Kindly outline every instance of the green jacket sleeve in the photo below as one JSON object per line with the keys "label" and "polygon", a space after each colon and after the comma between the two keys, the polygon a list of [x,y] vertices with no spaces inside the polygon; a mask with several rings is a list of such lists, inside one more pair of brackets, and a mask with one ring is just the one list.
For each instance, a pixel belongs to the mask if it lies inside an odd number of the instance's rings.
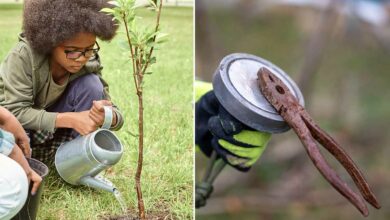
{"label": "green jacket sleeve", "polygon": [[24,47],[19,45],[9,53],[0,67],[0,91],[0,99],[1,105],[9,110],[19,121],[25,129],[42,130],[53,132],[55,128],[55,121],[57,113],[47,112],[41,109],[33,109],[33,80],[32,75],[33,69],[30,55]]}

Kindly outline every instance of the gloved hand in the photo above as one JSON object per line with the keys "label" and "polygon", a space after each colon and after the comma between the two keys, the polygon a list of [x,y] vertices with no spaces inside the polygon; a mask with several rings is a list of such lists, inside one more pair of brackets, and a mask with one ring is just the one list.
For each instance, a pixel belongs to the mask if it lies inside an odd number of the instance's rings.
{"label": "gloved hand", "polygon": [[272,134],[257,131],[241,123],[226,111],[216,98],[213,91],[210,91],[203,96],[196,104],[195,115],[196,124],[195,125],[195,140],[202,152],[209,156],[211,155],[212,149],[216,151],[219,157],[221,157],[224,161],[240,171],[248,171],[253,164],[258,160],[262,153]]}
{"label": "gloved hand", "polygon": [[205,94],[196,102],[195,109],[195,143],[199,146],[201,150],[206,156],[210,157],[213,150],[211,146],[211,141],[213,137],[212,133],[209,130],[208,124],[208,120],[212,117],[218,115],[219,103],[213,92],[210,91]]}

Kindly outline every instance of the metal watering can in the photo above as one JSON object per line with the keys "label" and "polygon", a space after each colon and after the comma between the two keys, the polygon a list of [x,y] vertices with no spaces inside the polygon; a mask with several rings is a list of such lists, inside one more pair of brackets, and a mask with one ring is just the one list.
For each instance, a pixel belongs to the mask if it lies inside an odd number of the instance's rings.
{"label": "metal watering can", "polygon": [[111,182],[97,175],[102,171],[116,164],[120,160],[123,153],[123,147],[117,136],[112,132],[108,130],[112,123],[112,109],[105,106],[105,119],[101,128],[85,136],[80,136],[69,142],[62,144],[58,149],[55,156],[55,166],[60,176],[68,183],[75,185],[84,185],[99,189],[105,190],[114,193],[116,189]]}

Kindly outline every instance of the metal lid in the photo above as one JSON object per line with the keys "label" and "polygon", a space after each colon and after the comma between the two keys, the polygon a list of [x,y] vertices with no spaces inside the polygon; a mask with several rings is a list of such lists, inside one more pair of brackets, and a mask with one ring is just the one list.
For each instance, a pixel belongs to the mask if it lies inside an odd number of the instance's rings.
{"label": "metal lid", "polygon": [[292,79],[282,70],[270,62],[259,57],[253,55],[241,53],[236,53],[227,56],[223,59],[214,75],[213,82],[214,93],[224,108],[232,115],[247,126],[257,130],[273,133],[280,133],[289,130],[289,127],[266,99],[262,94],[258,86],[257,79],[257,72],[262,67],[266,67],[276,76],[285,83],[292,93],[299,101],[299,103],[304,107],[304,100],[300,90]]}

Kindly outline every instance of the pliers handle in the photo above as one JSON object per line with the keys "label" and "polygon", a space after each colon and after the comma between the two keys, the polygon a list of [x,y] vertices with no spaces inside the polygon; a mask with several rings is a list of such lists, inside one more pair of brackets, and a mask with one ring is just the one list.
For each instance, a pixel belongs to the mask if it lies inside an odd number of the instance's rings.
{"label": "pliers handle", "polygon": [[259,68],[258,75],[258,81],[260,89],[265,97],[287,123],[295,132],[303,144],[310,158],[314,164],[327,181],[340,193],[350,201],[364,216],[368,216],[368,209],[361,196],[350,189],[348,186],[329,165],[320,152],[316,143],[316,140],[332,154],[342,165],[350,175],[366,201],[379,210],[380,205],[361,172],[353,161],[334,139],[319,127],[313,120],[304,108],[299,103],[297,99],[292,94],[286,85],[266,68]]}

